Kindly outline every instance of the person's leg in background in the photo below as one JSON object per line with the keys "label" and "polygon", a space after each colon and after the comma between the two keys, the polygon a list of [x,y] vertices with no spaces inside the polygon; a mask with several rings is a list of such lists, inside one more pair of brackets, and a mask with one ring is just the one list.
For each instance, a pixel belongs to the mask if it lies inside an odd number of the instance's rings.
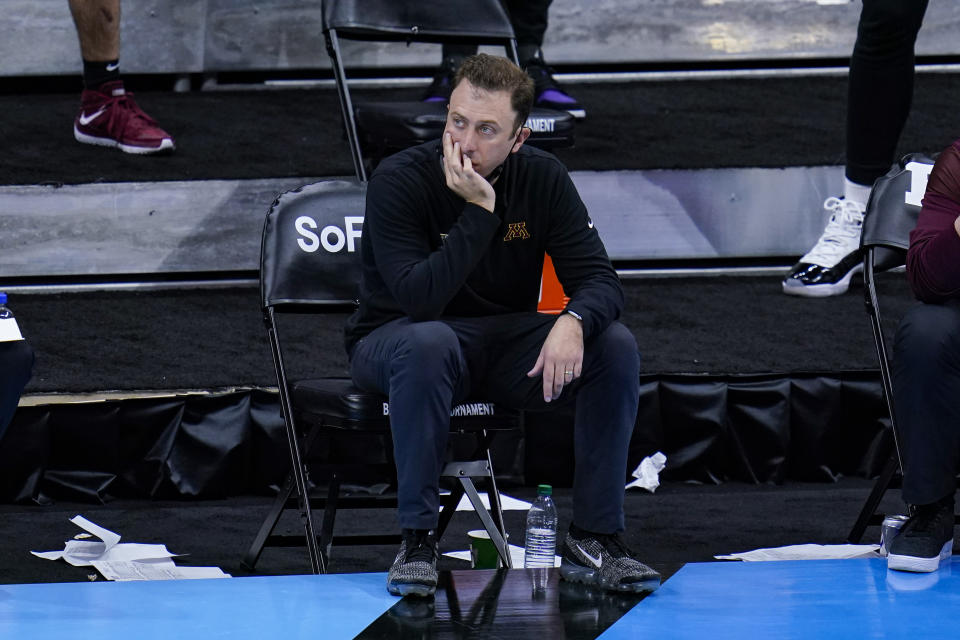
{"label": "person's leg in background", "polygon": [[457,70],[464,60],[478,51],[478,47],[473,45],[451,44],[447,43],[442,45],[442,59],[440,67],[436,71],[432,81],[422,96],[422,102],[441,102],[446,104],[449,100],[453,87],[454,78]]}
{"label": "person's leg in background", "polygon": [[888,171],[895,158],[897,144],[910,110],[914,80],[914,47],[929,0],[863,0],[856,40],[851,58],[848,87],[846,165],[843,198],[829,197],[823,205],[830,214],[825,230],[814,247],[799,260],[782,284],[784,293],[810,297],[822,297],[842,294],[847,291],[851,277],[861,269],[860,231],[866,205],[873,182]]}
{"label": "person's leg in background", "polygon": [[0,442],[17,408],[22,392],[31,376],[34,359],[34,352],[28,343],[24,340],[0,342]]}
{"label": "person's leg in background", "polygon": [[[505,3],[510,17],[517,43],[520,66],[526,70],[535,83],[535,106],[568,112],[576,118],[584,118],[586,114],[582,105],[559,86],[553,77],[552,71],[544,61],[541,47],[548,22],[548,11],[552,0],[510,0]],[[446,102],[449,98],[455,73],[465,58],[477,52],[477,47],[470,45],[444,44],[441,64],[423,97],[426,102]]]}
{"label": "person's leg in background", "polygon": [[895,341],[892,367],[894,404],[903,469],[902,497],[911,507],[911,517],[891,544],[888,565],[891,569],[928,572],[936,570],[941,560],[952,553],[956,476],[960,466],[960,299],[941,304],[917,304],[910,309],[899,325]]}
{"label": "person's leg in background", "polygon": [[132,94],[126,92],[119,71],[120,33],[120,0],[68,0],[78,36],[83,62],[84,91],[81,96],[81,109],[74,122],[74,135],[76,140],[83,143],[118,148],[126,153],[147,154],[173,151],[174,139],[137,105]]}
{"label": "person's leg in background", "polygon": [[846,162],[846,180],[867,191],[859,191],[863,204],[874,181],[886,173],[895,159],[896,147],[910,111],[913,93],[915,69],[914,47],[929,0],[865,0],[858,28],[858,36],[851,59],[848,95]]}
{"label": "person's leg in background", "polygon": [[562,88],[553,77],[552,72],[544,60],[542,50],[543,39],[548,25],[548,11],[552,0],[506,0],[517,43],[520,66],[525,69],[535,83],[535,106],[568,112],[577,119],[585,118],[586,112],[582,105]]}

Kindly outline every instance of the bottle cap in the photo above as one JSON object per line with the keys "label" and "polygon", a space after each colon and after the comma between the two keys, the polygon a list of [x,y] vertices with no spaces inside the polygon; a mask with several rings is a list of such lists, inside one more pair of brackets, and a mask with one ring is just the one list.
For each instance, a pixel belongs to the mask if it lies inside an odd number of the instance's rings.
{"label": "bottle cap", "polygon": [[537,488],[538,495],[552,496],[552,486],[547,484],[540,484]]}
{"label": "bottle cap", "polygon": [[0,305],[2,305],[6,304],[7,300],[7,294],[4,292],[0,292]]}

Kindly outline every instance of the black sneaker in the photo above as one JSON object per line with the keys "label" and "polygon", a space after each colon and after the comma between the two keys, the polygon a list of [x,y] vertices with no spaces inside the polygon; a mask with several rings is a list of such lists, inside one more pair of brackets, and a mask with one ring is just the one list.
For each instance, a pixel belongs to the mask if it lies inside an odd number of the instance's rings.
{"label": "black sneaker", "polygon": [[888,568],[893,570],[928,573],[938,570],[941,561],[950,558],[952,554],[954,522],[954,501],[952,497],[933,504],[914,507],[914,513],[891,543],[888,558]]}
{"label": "black sneaker", "polygon": [[421,102],[448,102],[453,88],[453,84],[456,72],[464,58],[455,56],[449,56],[444,59],[436,72],[430,85],[424,93]]}
{"label": "black sneaker", "polygon": [[585,109],[578,101],[563,90],[553,77],[551,69],[546,64],[540,56],[529,59],[524,65],[524,69],[533,80],[535,88],[534,95],[534,106],[567,112],[576,119],[583,119],[586,115]]}
{"label": "black sneaker", "polygon": [[862,271],[862,253],[860,249],[860,238],[865,206],[861,203],[834,197],[825,200],[824,206],[831,214],[825,229],[815,246],[798,261],[782,284],[784,293],[809,297],[824,297],[843,294],[848,290],[850,281],[854,274]]}
{"label": "black sneaker", "polygon": [[402,533],[402,542],[395,560],[388,573],[387,584],[388,592],[394,595],[407,596],[405,595],[428,596],[435,593],[438,578],[436,569],[437,555],[437,541],[434,531],[404,529]]}
{"label": "black sneaker", "polygon": [[566,580],[601,587],[608,590],[641,593],[655,591],[660,585],[661,575],[635,558],[633,553],[620,538],[618,534],[608,535],[585,533],[580,537],[575,537],[573,532],[568,532],[565,540],[560,569],[561,577]]}

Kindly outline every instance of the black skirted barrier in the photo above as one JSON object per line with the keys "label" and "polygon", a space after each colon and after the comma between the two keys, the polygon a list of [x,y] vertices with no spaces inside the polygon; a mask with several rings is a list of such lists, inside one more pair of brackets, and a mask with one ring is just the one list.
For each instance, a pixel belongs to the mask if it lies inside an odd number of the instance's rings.
{"label": "black skirted barrier", "polygon": [[[102,502],[114,497],[203,498],[270,492],[285,479],[288,462],[277,393],[259,388],[213,394],[41,405],[20,408],[0,445],[0,500],[7,502],[44,502],[51,499]],[[659,450],[668,456],[663,478],[704,482],[779,482],[784,480],[833,481],[840,475],[874,476],[889,456],[891,443],[879,376],[877,371],[751,375],[662,375],[642,377],[640,410],[629,452],[629,469],[635,468],[645,456]],[[570,485],[573,476],[572,413],[561,411],[528,415],[523,438],[494,444],[494,466],[506,482]],[[319,449],[334,459],[348,454],[333,443]],[[364,455],[386,456],[388,442]]]}

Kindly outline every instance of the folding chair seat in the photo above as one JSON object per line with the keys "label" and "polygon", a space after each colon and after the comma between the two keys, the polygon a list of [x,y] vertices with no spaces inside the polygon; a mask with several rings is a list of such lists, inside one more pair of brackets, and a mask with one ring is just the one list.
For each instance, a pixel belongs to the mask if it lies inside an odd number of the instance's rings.
{"label": "folding chair seat", "polygon": [[[510,20],[499,0],[477,0],[467,3],[432,3],[397,0],[323,0],[323,29],[336,80],[344,122],[358,180],[365,181],[368,173],[386,154],[442,136],[446,113],[446,104],[402,101],[354,103],[346,76],[340,44],[340,38],[352,40],[503,45],[511,59],[517,61],[516,45]],[[532,132],[526,143],[544,147],[573,146],[574,137],[574,118],[566,112],[534,108],[527,122]]]}
{"label": "folding chair seat", "polygon": [[[325,313],[353,309],[360,272],[358,251],[366,185],[354,181],[332,181],[313,184],[279,196],[266,216],[261,247],[261,302],[274,360],[291,464],[290,475],[262,524],[242,563],[252,570],[266,546],[306,545],[314,573],[326,572],[331,546],[342,544],[381,544],[399,541],[399,534],[333,535],[337,511],[349,508],[396,508],[396,494],[357,496],[343,494],[341,487],[381,464],[369,461],[349,462],[328,460],[313,465],[308,455],[319,437],[331,434],[357,440],[354,449],[363,452],[367,444],[363,437],[378,433],[389,443],[389,406],[387,397],[358,389],[349,378],[320,378],[292,381],[287,376],[278,317],[284,313]],[[468,460],[448,462],[441,475],[453,485],[450,494],[442,499],[438,536],[442,536],[462,496],[466,495],[497,548],[506,567],[511,565],[490,450],[493,434],[522,427],[522,413],[476,398],[452,408],[451,431],[474,439],[475,453]],[[273,534],[283,512],[298,509],[304,528],[304,536],[282,536]],[[475,477],[487,484],[490,507],[487,511],[473,483]],[[310,476],[320,484],[320,474],[328,485],[325,495],[311,495]],[[311,509],[323,508],[323,522],[319,536],[315,532]],[[384,456],[391,474],[395,473],[387,450]]]}
{"label": "folding chair seat", "polygon": [[868,201],[861,234],[865,304],[871,323],[880,370],[883,391],[889,414],[894,446],[892,454],[876,481],[848,536],[848,542],[856,543],[860,541],[867,526],[880,524],[885,515],[876,511],[886,491],[897,474],[902,474],[898,435],[893,401],[889,351],[884,334],[875,274],[905,265],[910,232],[916,224],[928,176],[934,161],[923,154],[910,154],[905,156],[874,184]]}

